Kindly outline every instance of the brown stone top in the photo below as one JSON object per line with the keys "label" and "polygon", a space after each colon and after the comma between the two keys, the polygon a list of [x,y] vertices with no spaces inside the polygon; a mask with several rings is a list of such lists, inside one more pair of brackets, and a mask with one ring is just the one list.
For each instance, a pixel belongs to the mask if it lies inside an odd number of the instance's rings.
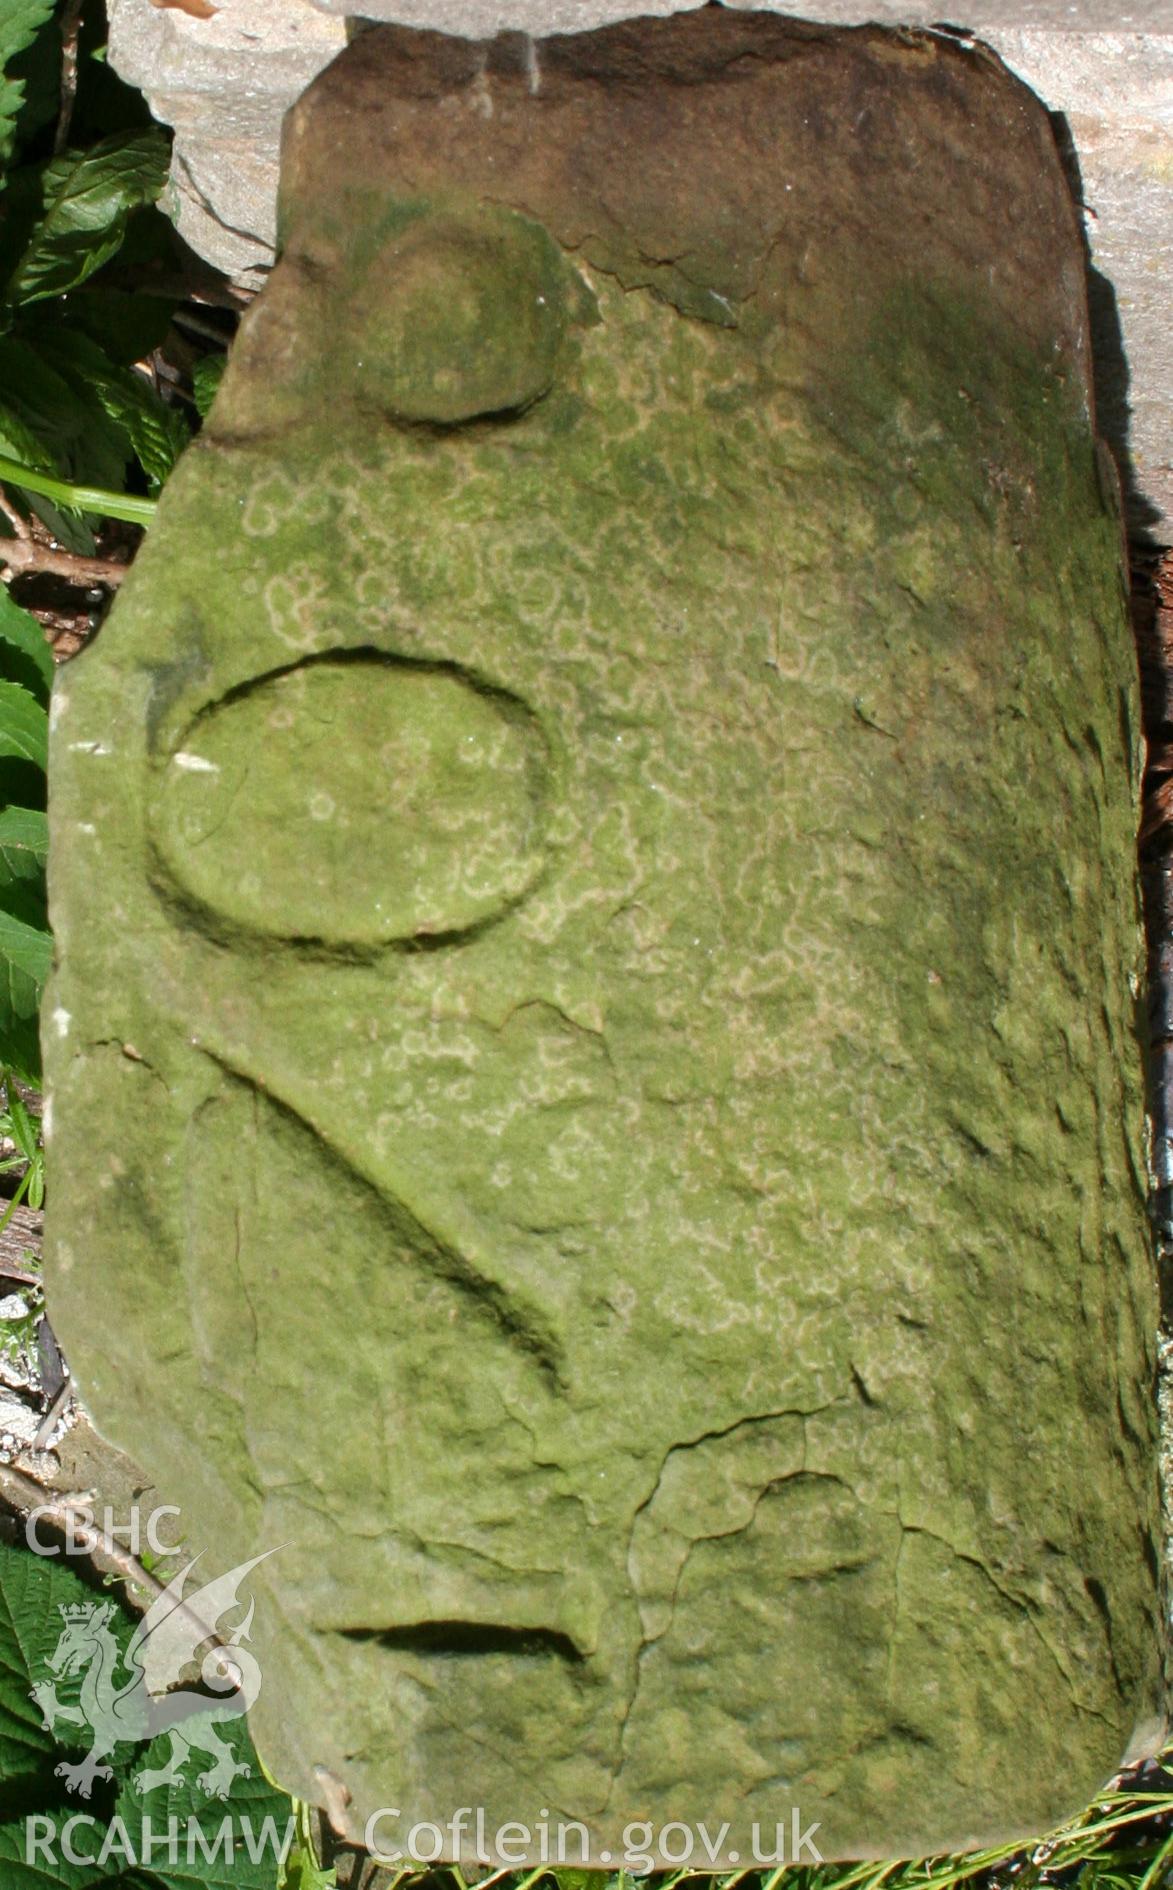
{"label": "brown stone top", "polygon": [[[337,219],[348,194],[369,191],[492,201],[529,212],[563,243],[631,287],[647,285],[689,314],[740,326],[751,309],[777,316],[822,287],[840,304],[863,273],[936,278],[982,293],[1029,338],[1085,353],[1085,310],[1076,216],[1045,113],[1034,96],[987,52],[922,32],[818,27],[769,14],[712,8],[536,41],[514,32],[481,43],[391,26],[369,31],[319,77],[286,122],[283,194],[289,244],[296,252],[316,218]],[[822,153],[841,152],[845,125],[851,128],[852,163],[823,163]]]}

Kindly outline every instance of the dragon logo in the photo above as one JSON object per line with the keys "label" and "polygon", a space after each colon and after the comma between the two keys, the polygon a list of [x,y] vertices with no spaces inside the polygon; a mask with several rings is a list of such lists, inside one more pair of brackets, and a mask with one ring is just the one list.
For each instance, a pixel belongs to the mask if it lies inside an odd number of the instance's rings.
{"label": "dragon logo", "polygon": [[[257,1661],[240,1643],[249,1638],[255,1605],[250,1602],[245,1619],[226,1636],[216,1633],[221,1616],[242,1605],[239,1591],[247,1575],[274,1550],[269,1550],[184,1597],[184,1585],[194,1563],[181,1571],[155,1599],[123,1650],[114,1628],[117,1608],[112,1600],[60,1605],[64,1627],[46,1666],[54,1678],[34,1685],[31,1695],[47,1729],[88,1728],[92,1746],[79,1764],[59,1763],[55,1769],[69,1790],[89,1799],[95,1780],[113,1777],[106,1759],[120,1742],[144,1743],[163,1733],[170,1737],[170,1757],[161,1767],[138,1769],[133,1783],[140,1794],[184,1779],[184,1765],[195,1750],[213,1761],[196,1781],[208,1795],[226,1798],[234,1779],[250,1774],[216,1730],[218,1724],[243,1716],[259,1696],[261,1677]],[[81,1675],[75,1703],[58,1698],[57,1684]],[[196,1691],[189,1672],[197,1665],[205,1691]]]}

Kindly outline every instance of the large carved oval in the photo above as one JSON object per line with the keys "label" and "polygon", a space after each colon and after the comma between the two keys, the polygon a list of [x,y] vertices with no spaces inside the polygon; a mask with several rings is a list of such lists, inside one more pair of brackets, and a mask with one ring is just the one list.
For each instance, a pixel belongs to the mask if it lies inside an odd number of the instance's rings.
{"label": "large carved oval", "polygon": [[514,906],[540,871],[549,772],[547,746],[536,719],[521,701],[454,668],[399,661],[368,653],[343,652],[307,660],[253,681],[198,714],[164,764],[151,809],[157,851],[180,892],[236,930],[350,946],[366,946],[467,932]]}

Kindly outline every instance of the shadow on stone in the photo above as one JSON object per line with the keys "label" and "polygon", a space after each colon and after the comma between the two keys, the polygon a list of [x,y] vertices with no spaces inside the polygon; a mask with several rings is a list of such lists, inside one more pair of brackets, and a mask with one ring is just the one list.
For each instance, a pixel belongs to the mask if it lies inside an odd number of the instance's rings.
{"label": "shadow on stone", "polygon": [[[1126,529],[1130,540],[1152,548],[1156,543],[1152,529],[1160,519],[1160,512],[1138,486],[1129,442],[1131,413],[1129,394],[1131,375],[1124,344],[1114,284],[1092,265],[1086,230],[1081,221],[1091,339],[1096,429],[1111,450],[1120,478]],[[1059,156],[1074,202],[1081,215],[1094,214],[1085,203],[1078,153],[1068,119],[1062,111],[1048,112]]]}

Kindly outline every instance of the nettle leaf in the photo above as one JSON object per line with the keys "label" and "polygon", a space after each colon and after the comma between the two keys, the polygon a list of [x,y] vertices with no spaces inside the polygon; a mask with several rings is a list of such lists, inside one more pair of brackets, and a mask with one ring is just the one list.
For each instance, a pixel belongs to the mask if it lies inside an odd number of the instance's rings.
{"label": "nettle leaf", "polygon": [[[68,1731],[71,1751],[83,1750],[90,1744],[84,1721],[78,1726],[65,1715],[78,1713],[83,1674],[53,1676],[48,1665],[63,1632],[62,1606],[105,1605],[63,1558],[36,1557],[29,1549],[0,1542],[0,1780],[51,1779],[62,1752],[52,1730],[45,1723],[45,1712],[33,1696],[33,1688],[51,1683],[56,1696],[58,1730]],[[113,1605],[109,1626],[119,1644],[128,1642],[131,1628],[121,1611]],[[54,1794],[65,1800],[65,1789],[55,1786]]]}
{"label": "nettle leaf", "polygon": [[62,548],[83,556],[93,556],[96,551],[96,540],[87,520],[95,515],[83,513],[75,508],[60,507],[43,495],[20,489],[29,507],[43,523],[53,538]]}
{"label": "nettle leaf", "polygon": [[108,416],[96,391],[65,377],[41,350],[20,337],[10,335],[0,340],[0,381],[7,411],[16,416],[57,462],[52,469],[79,483],[117,490],[121,486],[130,452],[123,432]]}
{"label": "nettle leaf", "polygon": [[32,44],[41,28],[54,12],[55,0],[2,0],[0,7],[0,140],[0,167],[6,164],[12,153],[17,117],[24,99],[24,80],[9,75],[9,66],[19,53]]}
{"label": "nettle leaf", "polygon": [[32,43],[41,27],[53,12],[56,0],[5,0],[0,9],[0,68],[6,69],[12,59]]}
{"label": "nettle leaf", "polygon": [[[39,221],[43,208],[43,162],[19,164],[3,180],[3,215],[0,219],[0,283],[6,283],[17,261],[24,253],[33,229]],[[1,295],[0,302],[5,302],[3,325],[7,326],[11,318],[11,309]]]}
{"label": "nettle leaf", "polygon": [[47,909],[47,893],[43,882],[32,883],[22,880],[15,883],[10,882],[0,895],[0,908],[27,927],[48,936]]}
{"label": "nettle leaf", "polygon": [[[23,1817],[0,1824],[0,1877],[7,1890],[100,1890],[107,1890],[109,1875],[94,1866],[69,1862],[63,1849],[64,1827],[68,1818],[75,1816],[73,1807],[45,1812],[30,1812]],[[70,1832],[69,1848],[75,1851],[74,1837],[80,1833]],[[90,1848],[90,1834],[86,1833],[86,1849]]]}
{"label": "nettle leaf", "polygon": [[[185,1762],[183,1779],[141,1791],[132,1778],[124,1784],[114,1811],[127,1836],[127,1861],[145,1862],[145,1825],[154,1833],[170,1830],[172,1818],[179,1839],[174,1852],[155,1850],[151,1871],[171,1890],[273,1890],[281,1861],[294,1838],[293,1802],[263,1777],[243,1717],[212,1722],[215,1740],[232,1751],[232,1763],[247,1768],[247,1774],[234,1778],[227,1797],[220,1799],[203,1789],[198,1779],[215,1763],[208,1752],[200,1750],[199,1733],[204,1721],[202,1716],[182,1722],[185,1736],[192,1735],[193,1752]],[[141,1783],[142,1771],[162,1768],[171,1750],[166,1734],[142,1751],[134,1769]]]}
{"label": "nettle leaf", "polygon": [[[24,417],[0,399],[0,453],[29,469],[65,478],[65,471]],[[10,492],[17,491],[27,506],[45,525],[57,542],[72,551],[85,555],[92,555],[95,541],[79,514],[67,513],[43,496],[20,486],[18,480],[7,481]]]}
{"label": "nettle leaf", "polygon": [[[0,835],[0,900],[4,899],[4,889],[19,881],[38,881],[44,874],[44,859],[28,848],[8,843]],[[9,811],[20,813],[27,810],[5,810],[0,816],[1,824]]]}
{"label": "nettle leaf", "polygon": [[18,461],[29,470],[41,471],[62,476],[62,469],[46,446],[26,419],[4,400],[0,400],[0,453]]}
{"label": "nettle leaf", "polygon": [[100,346],[87,336],[63,329],[46,332],[41,339],[41,352],[56,372],[75,389],[79,403],[92,404],[95,399],[124,441],[125,458],[137,457],[154,487],[162,485],[191,435],[182,414],[166,406],[144,378],[130,368],[111,361]]}
{"label": "nettle leaf", "polygon": [[150,1869],[127,1867],[118,1861],[127,1855],[123,1826],[72,1806],[58,1808],[0,1825],[0,1881],[6,1890],[169,1890],[173,1880],[166,1869],[158,1867],[157,1856],[161,1846],[152,1844],[154,1856]]}
{"label": "nettle leaf", "polygon": [[113,134],[84,153],[68,153],[46,165],[42,173],[43,211],[12,274],[6,290],[7,300],[16,306],[71,291],[104,265],[120,248],[131,211],[153,204],[165,185],[169,160],[168,140],[158,128]]}
{"label": "nettle leaf", "polygon": [[7,1070],[32,1087],[39,1088],[42,1077],[38,1022],[36,1017],[5,1020],[3,1005],[0,1001],[0,1059]]}
{"label": "nettle leaf", "polygon": [[[67,477],[65,470],[25,418],[9,404],[0,399],[0,452],[31,470],[47,473],[60,478]],[[92,555],[95,547],[93,538],[80,513],[65,511],[43,496],[20,486],[18,481],[9,480],[9,490],[19,492],[28,508],[42,521],[55,539],[67,549],[85,555]]]}
{"label": "nettle leaf", "polygon": [[165,1879],[151,1871],[124,1868],[119,1861],[125,1854],[121,1832],[85,1807],[70,1804],[28,1814],[24,1818],[0,1824],[0,1878],[5,1890],[164,1890]]}
{"label": "nettle leaf", "polygon": [[[60,111],[62,59],[62,40],[60,17],[52,17],[46,20],[32,42],[16,56],[5,75],[9,80],[22,86],[23,94],[15,128],[15,148],[18,153],[27,148],[44,128],[55,122]],[[54,12],[60,14],[59,5]]]}
{"label": "nettle leaf", "polygon": [[9,877],[30,877],[46,863],[48,849],[48,825],[46,813],[38,810],[9,806],[0,811],[0,863]]}
{"label": "nettle leaf", "polygon": [[210,410],[227,365],[227,357],[223,355],[208,355],[200,359],[192,370],[193,394],[198,413],[204,419]]}
{"label": "nettle leaf", "polygon": [[[0,586],[0,674],[14,681],[21,682],[43,701],[47,699],[54,672],[53,657],[40,624],[30,614],[15,603],[6,589]],[[13,662],[10,654],[14,652],[17,660]]]}
{"label": "nettle leaf", "polygon": [[[41,859],[28,849],[9,843],[0,847],[0,976],[0,1064],[35,1087],[41,1084],[42,1048],[38,1026],[43,990],[53,955],[53,942],[45,909],[45,877]],[[35,837],[45,817],[25,807],[8,807],[0,819],[9,824],[9,833],[21,833],[21,822],[26,822],[25,837]],[[4,1742],[0,1734],[0,1780],[4,1780]],[[0,1668],[5,1661],[0,1636]],[[43,827],[39,836],[48,839]]]}
{"label": "nettle leaf", "polygon": [[3,908],[12,904],[12,896],[16,888],[9,886],[4,893],[4,906],[0,908],[0,988],[6,971],[12,972],[37,987],[30,1010],[21,1007],[29,1001],[22,991],[13,995],[12,1010],[16,1017],[35,1015],[40,991],[51,968],[53,951],[52,935],[48,932]]}
{"label": "nettle leaf", "polygon": [[[272,1890],[294,1835],[293,1803],[263,1777],[243,1717],[222,1718],[223,1707],[176,1720],[183,1737],[177,1745],[166,1732],[150,1742],[120,1741],[106,1757],[115,1777],[88,1800],[70,1788],[85,1781],[58,1776],[57,1766],[81,1765],[92,1744],[92,1729],[80,1702],[103,1636],[118,1648],[117,1687],[133,1685],[135,1669],[125,1660],[132,1627],[121,1609],[86,1586],[67,1564],[0,1543],[0,1786],[20,1785],[16,1801],[26,1815],[0,1823],[0,1882],[6,1890]],[[81,1604],[100,1614],[81,1627],[79,1657],[54,1674],[49,1667],[67,1628],[59,1609]],[[150,1771],[170,1774],[153,1784]],[[63,1760],[62,1745],[76,1756]]]}
{"label": "nettle leaf", "polygon": [[0,755],[31,761],[44,770],[47,765],[48,719],[46,710],[26,688],[14,682],[0,681]]}
{"label": "nettle leaf", "polygon": [[62,305],[63,316],[75,330],[79,329],[100,345],[109,358],[120,365],[129,366],[151,354],[166,338],[176,304],[174,297],[167,298],[149,293],[135,293],[94,284],[71,294]]}

